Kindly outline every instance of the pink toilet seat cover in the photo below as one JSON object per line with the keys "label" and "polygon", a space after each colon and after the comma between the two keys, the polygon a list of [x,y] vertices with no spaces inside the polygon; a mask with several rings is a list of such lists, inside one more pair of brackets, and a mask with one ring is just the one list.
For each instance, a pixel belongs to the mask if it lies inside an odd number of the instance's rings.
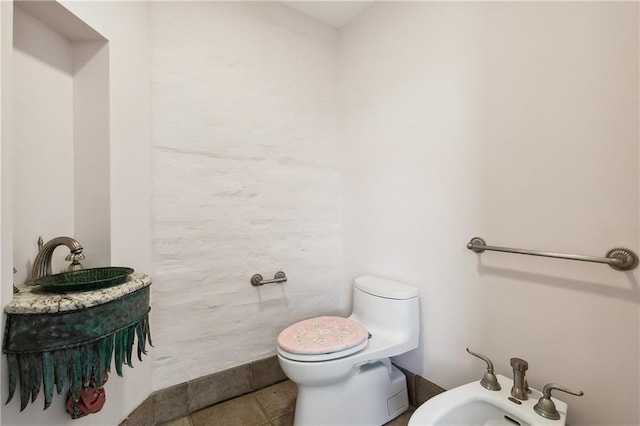
{"label": "pink toilet seat cover", "polygon": [[289,326],[280,333],[277,340],[279,347],[288,352],[296,354],[320,354],[331,353],[345,350],[361,344],[368,339],[368,331],[355,321],[346,318],[333,316],[324,316],[304,320]]}

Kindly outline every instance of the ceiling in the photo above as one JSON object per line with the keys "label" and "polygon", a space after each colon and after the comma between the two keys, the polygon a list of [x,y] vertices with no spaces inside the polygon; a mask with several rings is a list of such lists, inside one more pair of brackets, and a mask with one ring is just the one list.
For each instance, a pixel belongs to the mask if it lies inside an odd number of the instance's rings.
{"label": "ceiling", "polygon": [[336,28],[340,28],[345,25],[357,16],[374,1],[282,1],[281,3],[304,14],[315,18]]}

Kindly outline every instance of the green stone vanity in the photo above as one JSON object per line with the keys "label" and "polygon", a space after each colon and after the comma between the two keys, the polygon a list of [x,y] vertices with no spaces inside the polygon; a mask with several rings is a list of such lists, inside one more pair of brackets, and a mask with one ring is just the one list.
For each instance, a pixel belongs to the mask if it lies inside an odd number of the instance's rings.
{"label": "green stone vanity", "polygon": [[146,343],[151,344],[149,321],[149,287],[152,281],[148,275],[134,273],[121,285],[91,291],[57,294],[44,292],[39,286],[17,285],[19,291],[4,309],[7,316],[3,348],[8,360],[9,392],[8,401],[12,399],[19,382],[21,410],[25,408],[30,400],[34,402],[42,388],[45,399],[45,410],[51,404],[54,386],[59,394],[68,385],[73,400],[77,403],[82,389],[93,383],[100,389],[113,361],[117,374],[122,376],[122,364],[132,366],[134,341],[137,341],[137,357],[142,362],[142,354],[146,354]]}

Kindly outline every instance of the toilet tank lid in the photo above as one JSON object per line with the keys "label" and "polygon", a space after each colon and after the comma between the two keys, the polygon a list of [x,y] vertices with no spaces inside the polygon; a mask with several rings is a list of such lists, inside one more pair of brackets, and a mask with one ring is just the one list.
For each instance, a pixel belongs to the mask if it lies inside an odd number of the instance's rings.
{"label": "toilet tank lid", "polygon": [[402,300],[413,298],[418,296],[418,289],[414,287],[388,279],[372,276],[365,275],[355,278],[355,288],[372,295],[386,298]]}

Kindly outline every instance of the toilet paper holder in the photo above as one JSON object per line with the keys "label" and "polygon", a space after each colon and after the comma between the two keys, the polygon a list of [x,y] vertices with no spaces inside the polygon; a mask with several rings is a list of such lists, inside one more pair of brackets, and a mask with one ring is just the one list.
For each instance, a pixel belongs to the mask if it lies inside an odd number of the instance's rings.
{"label": "toilet paper holder", "polygon": [[287,277],[284,271],[279,271],[275,273],[275,274],[273,279],[269,280],[264,280],[261,274],[254,274],[251,278],[250,283],[251,281],[252,286],[261,286],[265,284],[280,283],[287,282]]}

